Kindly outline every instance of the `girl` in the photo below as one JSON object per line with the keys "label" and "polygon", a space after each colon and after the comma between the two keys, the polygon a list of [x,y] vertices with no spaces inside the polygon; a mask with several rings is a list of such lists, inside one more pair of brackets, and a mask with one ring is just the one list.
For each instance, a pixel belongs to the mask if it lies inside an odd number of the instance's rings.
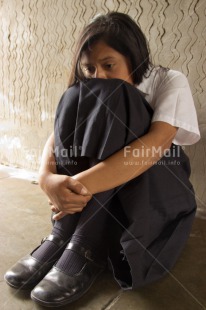
{"label": "girl", "polygon": [[135,289],[159,279],[173,267],[189,235],[196,208],[193,188],[189,181],[190,171],[189,161],[179,145],[195,143],[199,138],[199,133],[195,109],[188,83],[183,74],[175,71],[153,66],[150,60],[147,42],[139,27],[129,16],[122,13],[113,12],[96,17],[83,31],[78,42],[68,88],[61,98],[56,114],[54,130],[46,144],[40,169],[40,185],[49,197],[53,215],[54,225],[51,233],[34,251],[17,262],[5,275],[6,282],[12,287],[25,289],[34,287],[31,293],[31,298],[43,306],[61,306],[74,301],[81,297],[90,287],[96,278],[104,269],[108,261],[116,280],[122,289]]}

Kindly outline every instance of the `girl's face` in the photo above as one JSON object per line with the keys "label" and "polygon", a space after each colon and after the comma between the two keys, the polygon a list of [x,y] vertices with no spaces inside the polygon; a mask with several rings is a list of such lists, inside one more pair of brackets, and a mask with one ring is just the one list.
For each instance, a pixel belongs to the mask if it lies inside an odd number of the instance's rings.
{"label": "girl's face", "polygon": [[98,41],[92,45],[90,50],[83,52],[80,62],[80,65],[85,78],[98,78],[109,79],[114,78],[121,79],[129,83],[133,84],[131,72],[131,64],[128,58],[109,46],[103,41]]}

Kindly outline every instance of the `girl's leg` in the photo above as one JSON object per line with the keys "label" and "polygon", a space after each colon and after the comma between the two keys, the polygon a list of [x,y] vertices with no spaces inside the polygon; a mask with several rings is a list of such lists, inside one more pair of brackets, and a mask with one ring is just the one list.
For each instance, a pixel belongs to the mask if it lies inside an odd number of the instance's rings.
{"label": "girl's leg", "polygon": [[[109,208],[113,196],[115,192],[115,190],[108,191],[96,194],[89,202],[86,207],[82,212],[79,220],[75,230],[72,236],[70,243],[83,247],[91,251],[93,255],[97,258],[97,261],[101,261],[104,263],[106,263],[108,252],[108,242],[107,238],[108,224],[108,220],[110,215]],[[57,263],[56,267],[65,273],[69,275],[73,275],[79,272],[87,261],[85,257],[67,248]]]}
{"label": "girl's leg", "polygon": [[58,259],[62,252],[63,252],[66,245],[69,241],[74,231],[76,226],[79,219],[80,214],[78,213],[74,213],[76,214],[68,215],[64,216],[61,220],[57,221],[55,221],[51,234],[52,236],[56,236],[60,238],[63,242],[62,241],[62,245],[60,248],[56,243],[49,241],[51,240],[46,240],[31,254],[32,256],[33,257],[39,261],[44,262],[49,262]]}
{"label": "girl's leg", "polygon": [[[94,253],[98,253],[99,260],[106,260],[107,254],[107,225],[109,213],[108,209],[111,203],[111,199],[115,193],[115,190],[108,191],[96,194],[89,202],[82,212],[66,216],[60,220],[55,222],[51,234],[59,237],[65,241],[66,245],[69,241],[76,244],[81,245],[89,249]],[[68,249],[64,251],[64,252],[61,258],[57,263],[57,267],[68,274],[73,274],[79,271],[84,264],[86,259],[72,251]],[[39,260],[44,261],[51,260],[52,255],[54,260],[54,254],[55,252],[58,259],[59,254],[57,246],[49,241],[46,241],[31,255]],[[77,160],[79,169],[83,169],[86,166],[90,167],[96,164],[97,160],[89,158],[85,165],[81,164],[86,161],[79,158]],[[73,173],[75,170],[70,168],[69,173]]]}
{"label": "girl's leg", "polygon": [[[146,132],[149,127],[151,115],[148,111],[150,109],[137,90],[132,86],[119,80],[99,80],[91,79],[87,84],[79,83],[79,90],[75,93],[75,89],[69,88],[62,99],[61,103],[57,112],[57,117],[55,123],[55,140],[60,149],[70,149],[72,145],[77,147],[78,156],[85,156],[98,159],[103,160],[114,153]],[[110,201],[115,193],[116,189],[110,191],[104,192],[94,196],[82,213],[70,242],[60,259],[46,276],[35,288],[31,294],[32,299],[43,305],[57,306],[69,303],[81,297],[89,288],[97,276],[103,269],[100,265],[98,256],[100,256],[100,260],[107,256],[107,245],[105,232],[108,230],[107,222],[110,216],[109,211]],[[57,155],[61,162],[62,156],[61,151]],[[99,202],[95,201],[99,198]]]}
{"label": "girl's leg", "polygon": [[59,306],[72,302],[81,297],[90,287],[96,278],[103,270],[106,265],[108,252],[108,223],[110,216],[109,207],[116,190],[114,188],[113,190],[107,191],[94,195],[80,215],[79,221],[68,245],[61,257],[44,279],[37,285],[31,293],[31,298],[35,301],[42,305]]}
{"label": "girl's leg", "polygon": [[[80,217],[80,213],[76,213],[74,214],[69,214],[65,216],[59,220],[54,222],[53,228],[51,232],[51,235],[59,238],[63,241],[63,245],[59,248],[57,244],[48,240],[47,240],[39,247],[32,254],[32,258],[33,257],[39,261],[44,262],[48,262],[56,260],[60,257],[61,253],[63,252],[73,233]],[[66,167],[58,167],[58,171],[62,174],[69,175],[73,175],[78,173],[89,168],[89,159],[85,157],[79,157],[75,159],[76,164],[73,164]]]}

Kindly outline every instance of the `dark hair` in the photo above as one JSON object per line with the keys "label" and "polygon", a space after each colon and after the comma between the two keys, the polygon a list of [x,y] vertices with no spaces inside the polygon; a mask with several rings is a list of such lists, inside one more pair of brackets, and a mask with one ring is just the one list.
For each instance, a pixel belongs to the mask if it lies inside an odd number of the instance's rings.
{"label": "dark hair", "polygon": [[116,12],[110,12],[104,15],[100,14],[93,19],[83,30],[78,40],[75,55],[73,61],[72,68],[69,80],[69,86],[70,86],[79,81],[86,80],[80,66],[80,60],[83,52],[89,50],[92,44],[97,41],[102,40],[108,45],[130,59],[132,70],[132,76],[134,84],[140,84],[146,72],[151,64],[149,47],[145,36],[135,21],[127,14]]}

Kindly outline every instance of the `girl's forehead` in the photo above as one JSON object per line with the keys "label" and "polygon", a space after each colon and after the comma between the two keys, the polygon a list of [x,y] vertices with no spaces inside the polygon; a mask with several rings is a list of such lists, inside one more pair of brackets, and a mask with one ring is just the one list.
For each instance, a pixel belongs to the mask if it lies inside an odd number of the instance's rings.
{"label": "girl's forehead", "polygon": [[121,54],[103,41],[98,41],[90,46],[87,50],[83,51],[81,57],[81,62],[85,60],[91,59],[95,59],[99,61],[102,61],[107,60],[112,58],[116,58],[120,56]]}

